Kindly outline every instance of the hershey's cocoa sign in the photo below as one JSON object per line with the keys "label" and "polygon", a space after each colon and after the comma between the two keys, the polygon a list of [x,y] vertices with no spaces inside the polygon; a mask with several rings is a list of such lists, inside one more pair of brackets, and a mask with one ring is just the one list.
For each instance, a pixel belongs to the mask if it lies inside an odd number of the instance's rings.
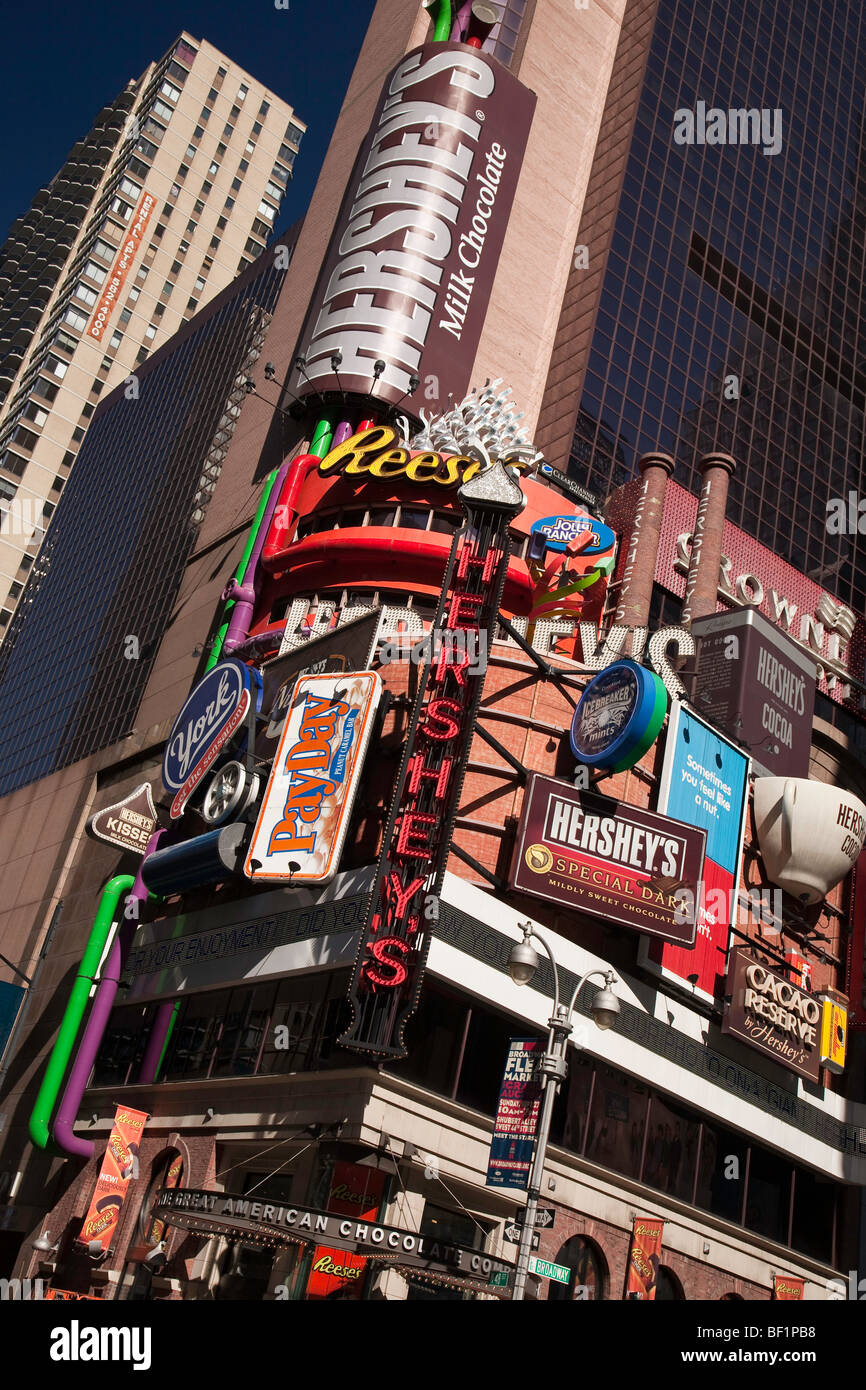
{"label": "hershey's cocoa sign", "polygon": [[[306,360],[304,374],[295,370],[288,388],[301,397],[313,388],[371,393],[391,404],[407,398],[410,411],[417,392],[417,408],[466,393],[537,98],[492,56],[458,43],[437,43],[409,52],[388,77],[369,133],[359,153],[299,343]],[[331,364],[333,354],[341,354],[336,376]],[[409,382],[415,375],[423,379],[413,393]],[[374,377],[375,362],[385,363],[377,381]]]}

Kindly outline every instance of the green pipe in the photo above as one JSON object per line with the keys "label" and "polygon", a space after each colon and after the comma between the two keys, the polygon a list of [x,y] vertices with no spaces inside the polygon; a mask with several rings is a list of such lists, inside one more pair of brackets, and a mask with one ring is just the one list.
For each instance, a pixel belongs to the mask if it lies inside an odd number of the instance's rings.
{"label": "green pipe", "polygon": [[309,455],[323,459],[329,451],[334,430],[333,420],[329,417],[322,417],[317,424],[313,432],[311,443],[308,451]]}
{"label": "green pipe", "polygon": [[103,890],[88,940],[61,1024],[29,1122],[29,1131],[32,1144],[45,1150],[50,1141],[49,1124],[87,1006],[91,988],[116,914],[119,900],[133,888],[136,879],[131,874],[121,874],[110,879]]}
{"label": "green pipe", "polygon": [[[242,556],[234,576],[236,583],[242,585],[245,579],[247,566],[255,545],[279,468],[272,471],[267,477],[260,502],[251,527]],[[229,600],[224,609],[222,621],[215,638],[211,652],[205,667],[205,674],[219,662],[224,641],[228,630],[230,615],[234,605],[234,600]]]}
{"label": "green pipe", "polygon": [[453,8],[451,0],[425,0],[425,7],[431,10],[434,26],[432,41],[437,42],[448,41],[453,27]]}
{"label": "green pipe", "polygon": [[171,1019],[167,1028],[164,1042],[160,1056],[154,1075],[154,1081],[158,1080],[168,1047],[176,1022],[182,1001],[181,999],[177,999],[174,1004]]}

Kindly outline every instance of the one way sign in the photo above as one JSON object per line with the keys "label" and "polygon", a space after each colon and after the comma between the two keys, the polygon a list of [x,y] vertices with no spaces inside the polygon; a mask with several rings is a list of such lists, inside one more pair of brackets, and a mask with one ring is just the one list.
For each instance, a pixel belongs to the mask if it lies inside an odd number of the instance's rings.
{"label": "one way sign", "polygon": [[[537,1229],[552,1229],[555,1223],[556,1211],[554,1208],[544,1208],[540,1207],[536,1209],[535,1221],[534,1224]],[[526,1208],[520,1208],[516,1214],[515,1219],[516,1224],[521,1225],[525,1224]]]}
{"label": "one way sign", "polygon": [[[504,1234],[506,1239],[516,1244],[519,1243],[521,1236],[521,1226],[514,1222],[507,1224],[504,1228]],[[539,1235],[536,1230],[532,1236],[531,1249],[536,1250],[539,1246]]]}

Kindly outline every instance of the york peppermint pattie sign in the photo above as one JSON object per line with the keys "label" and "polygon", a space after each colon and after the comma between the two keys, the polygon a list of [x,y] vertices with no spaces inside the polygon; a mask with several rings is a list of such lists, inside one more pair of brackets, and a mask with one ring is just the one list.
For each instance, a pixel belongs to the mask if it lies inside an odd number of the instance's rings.
{"label": "york peppermint pattie sign", "polygon": [[330,881],[336,872],[360,775],[382,689],[381,677],[371,671],[319,677],[305,675],[296,682],[243,871],[251,879],[321,885]]}
{"label": "york peppermint pattie sign", "polygon": [[176,793],[169,812],[174,820],[180,817],[187,802],[223,748],[242,726],[255,695],[257,709],[261,700],[262,681],[260,674],[234,658],[218,664],[197,684],[185,703],[175,722],[165,748],[162,772],[163,783],[168,791]]}
{"label": "york peppermint pattie sign", "polygon": [[706,834],[702,829],[536,774],[530,779],[525,797],[511,881],[517,890],[655,936],[689,945],[695,942],[695,915],[682,912],[683,894],[691,894],[690,903],[699,903]]}

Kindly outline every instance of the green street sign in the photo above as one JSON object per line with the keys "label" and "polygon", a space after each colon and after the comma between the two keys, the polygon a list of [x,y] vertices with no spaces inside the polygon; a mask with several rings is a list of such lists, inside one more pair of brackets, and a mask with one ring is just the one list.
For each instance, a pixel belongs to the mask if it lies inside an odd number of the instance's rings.
{"label": "green street sign", "polygon": [[488,1286],[501,1287],[506,1287],[508,1284],[508,1271],[503,1270],[501,1271],[494,1271],[488,1282]]}
{"label": "green street sign", "polygon": [[568,1284],[571,1276],[571,1271],[568,1267],[562,1266],[535,1256],[530,1256],[529,1269],[532,1274],[563,1284]]}

